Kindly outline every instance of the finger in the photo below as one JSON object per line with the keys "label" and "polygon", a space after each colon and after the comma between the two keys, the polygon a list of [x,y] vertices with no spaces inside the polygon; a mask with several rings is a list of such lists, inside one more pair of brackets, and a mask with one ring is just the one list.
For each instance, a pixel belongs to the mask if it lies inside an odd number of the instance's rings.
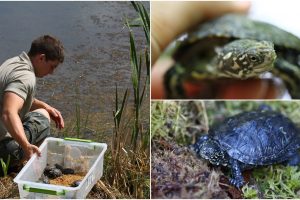
{"label": "finger", "polygon": [[60,112],[61,111],[56,110],[58,109],[53,108],[51,113],[53,113],[51,116],[52,120],[54,120],[56,125],[56,128],[60,128],[58,129],[64,128],[64,121],[62,116]]}
{"label": "finger", "polygon": [[58,117],[58,112],[60,111],[57,111],[57,110],[53,108],[54,109],[51,109],[54,117]]}
{"label": "finger", "polygon": [[56,112],[54,111],[56,110],[52,110],[52,109],[48,111],[51,118],[51,119],[55,121],[58,116]]}
{"label": "finger", "polygon": [[160,2],[151,2],[151,62],[154,64],[160,54],[171,41],[181,34],[202,21],[208,18],[216,17],[221,15],[225,13],[234,12],[242,13],[247,11],[250,6],[250,2],[246,1],[226,1],[222,2],[218,1],[214,2],[209,1],[193,2],[176,2],[172,1],[168,2],[166,1]]}
{"label": "finger", "polygon": [[218,92],[217,97],[217,98],[226,99],[264,99],[268,89],[268,82],[258,79],[249,79],[245,80],[238,80],[229,82],[222,86]]}
{"label": "finger", "polygon": [[55,122],[56,124],[56,128],[61,129],[62,127],[60,120],[57,118]]}
{"label": "finger", "polygon": [[278,91],[278,86],[272,80],[266,79],[254,79],[240,80],[224,79],[220,79],[212,82],[209,82],[205,80],[194,83],[185,84],[185,93],[187,98],[195,99],[196,98],[206,98],[213,99],[211,98],[222,99],[264,99],[269,98],[273,99],[282,96],[280,89]]}
{"label": "finger", "polygon": [[164,83],[164,76],[167,71],[173,64],[174,63],[173,60],[169,59],[162,59],[158,61],[152,69],[151,72],[151,98],[154,99],[163,99],[167,96],[165,96]]}
{"label": "finger", "polygon": [[55,118],[55,120],[54,120],[56,124],[56,128],[62,129],[63,127],[64,129],[64,121],[62,117],[63,116],[58,116],[60,117]]}
{"label": "finger", "polygon": [[64,128],[64,121],[62,116],[60,112],[58,110],[58,115],[57,120],[58,128],[60,129]]}
{"label": "finger", "polygon": [[36,154],[37,152],[37,154],[40,158],[41,155],[41,152],[37,146],[33,145],[32,146],[33,150]]}

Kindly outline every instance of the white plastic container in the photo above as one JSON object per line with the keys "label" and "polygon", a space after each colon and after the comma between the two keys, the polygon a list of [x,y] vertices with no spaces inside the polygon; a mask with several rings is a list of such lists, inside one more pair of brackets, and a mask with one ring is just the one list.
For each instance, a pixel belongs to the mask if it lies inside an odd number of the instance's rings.
{"label": "white plastic container", "polygon": [[[62,139],[49,137],[41,144],[40,149],[42,154],[41,157],[33,156],[27,163],[16,177],[14,180],[18,185],[20,196],[20,198],[28,198],[32,199],[35,198],[39,199],[44,198],[77,198],[81,199],[85,198],[92,188],[101,177],[103,173],[103,166],[104,154],[107,148],[107,144],[103,143],[97,143],[86,140],[68,138]],[[47,164],[52,165],[57,163],[64,166],[73,168],[77,172],[87,173],[78,187],[69,187],[56,185],[46,184],[38,182]]]}

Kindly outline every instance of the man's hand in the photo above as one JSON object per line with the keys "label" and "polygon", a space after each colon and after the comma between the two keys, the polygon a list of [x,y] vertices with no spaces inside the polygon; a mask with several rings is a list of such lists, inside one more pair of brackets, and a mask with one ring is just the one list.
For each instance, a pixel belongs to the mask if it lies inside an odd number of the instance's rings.
{"label": "man's hand", "polygon": [[33,154],[36,153],[37,153],[37,154],[40,158],[41,154],[41,153],[38,147],[29,143],[24,147],[23,148],[23,149],[25,156],[26,159],[30,159]]}
{"label": "man's hand", "polygon": [[55,108],[48,105],[45,109],[46,109],[49,114],[51,118],[56,124],[56,128],[62,129],[63,127],[64,129],[64,121],[62,116],[60,112],[61,111],[59,111]]}
{"label": "man's hand", "polygon": [[196,25],[208,19],[214,18],[226,13],[246,13],[250,6],[250,2],[246,1],[188,1],[155,1],[151,3],[151,62],[153,66],[161,52],[167,47],[167,45],[171,42],[177,37],[183,33],[189,30]]}
{"label": "man's hand", "polygon": [[31,111],[34,110],[42,108],[46,110],[49,114],[51,119],[56,123],[56,128],[62,129],[63,127],[64,129],[64,121],[62,116],[60,112],[55,108],[40,100],[36,99],[34,99],[31,109]]}

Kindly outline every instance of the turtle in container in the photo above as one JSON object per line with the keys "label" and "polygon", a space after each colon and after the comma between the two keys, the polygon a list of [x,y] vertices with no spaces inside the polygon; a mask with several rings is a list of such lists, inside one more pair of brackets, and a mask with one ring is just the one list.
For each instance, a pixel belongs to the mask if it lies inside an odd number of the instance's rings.
{"label": "turtle in container", "polygon": [[215,165],[219,165],[231,168],[231,176],[230,183],[237,187],[241,187],[244,183],[242,171],[260,166],[282,163],[294,166],[300,164],[300,157],[299,153],[300,143],[300,133],[299,129],[290,119],[278,112],[274,111],[269,107],[262,107],[256,110],[241,113],[226,119],[222,123],[215,126],[206,134],[200,137],[195,144],[191,146],[197,155]]}
{"label": "turtle in container", "polygon": [[300,39],[296,36],[277,27],[270,24],[253,20],[243,15],[229,14],[202,24],[192,32],[188,33],[186,37],[182,41],[178,41],[176,46],[172,53],[175,63],[164,75],[164,85],[167,98],[186,98],[183,84],[185,80],[193,81],[222,78],[247,79],[253,77],[258,77],[265,72],[270,72],[283,80],[292,98],[300,98]]}

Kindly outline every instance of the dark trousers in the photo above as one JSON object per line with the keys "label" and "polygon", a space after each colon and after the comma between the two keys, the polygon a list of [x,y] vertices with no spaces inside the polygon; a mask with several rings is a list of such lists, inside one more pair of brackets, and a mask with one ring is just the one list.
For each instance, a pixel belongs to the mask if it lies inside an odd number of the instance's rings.
{"label": "dark trousers", "polygon": [[[40,113],[36,112],[28,112],[24,118],[23,123],[24,130],[29,143],[36,145],[39,145],[46,137],[50,136],[50,124],[49,120],[45,116]],[[16,165],[23,157],[24,156],[24,152],[20,145],[11,137],[9,138],[5,138],[4,140],[0,141],[0,158],[2,158],[4,162],[6,162],[9,155],[10,155],[10,166]]]}

